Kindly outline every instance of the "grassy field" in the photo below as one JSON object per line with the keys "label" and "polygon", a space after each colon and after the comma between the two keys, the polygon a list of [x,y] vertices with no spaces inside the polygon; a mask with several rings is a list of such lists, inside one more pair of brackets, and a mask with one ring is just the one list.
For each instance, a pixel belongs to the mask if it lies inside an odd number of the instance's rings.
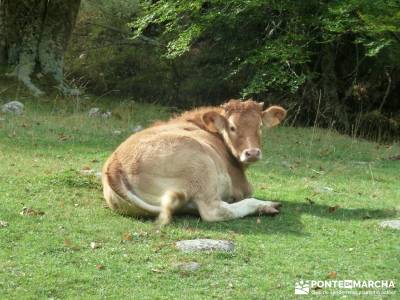
{"label": "grassy field", "polygon": [[[32,104],[27,98],[25,115],[18,117],[0,114],[0,220],[8,222],[8,226],[0,228],[0,299],[68,299],[72,298],[97,299],[282,299],[294,298],[294,283],[299,280],[351,279],[356,280],[394,280],[400,285],[400,236],[398,231],[380,228],[378,224],[382,220],[399,218],[400,206],[400,161],[387,159],[400,153],[400,144],[384,145],[356,139],[326,130],[282,127],[264,132],[264,160],[250,169],[248,173],[258,198],[276,200],[283,203],[282,213],[275,217],[253,217],[227,222],[205,223],[194,217],[176,217],[171,225],[158,231],[151,220],[122,217],[105,208],[103,204],[100,182],[94,177],[82,175],[79,171],[87,169],[100,170],[106,158],[131,133],[131,129],[139,124],[145,126],[157,118],[166,118],[169,113],[165,108],[126,101],[107,105],[107,100],[95,104],[89,100],[67,102],[56,100]],[[234,240],[236,248],[233,253],[211,253],[187,254],[178,252],[174,246],[175,241],[193,238],[212,238]],[[109,119],[87,118],[87,109],[95,105],[111,110],[114,116]],[[192,274],[178,270],[176,264],[192,261],[200,263],[200,269]],[[397,286],[391,298],[400,297],[400,292]],[[89,246],[94,241],[101,247],[93,249]]]}

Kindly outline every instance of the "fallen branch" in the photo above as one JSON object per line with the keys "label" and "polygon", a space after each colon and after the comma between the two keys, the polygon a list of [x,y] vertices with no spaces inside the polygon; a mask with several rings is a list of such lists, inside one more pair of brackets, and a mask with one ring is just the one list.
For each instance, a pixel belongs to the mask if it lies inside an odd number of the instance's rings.
{"label": "fallen branch", "polygon": [[[121,29],[113,26],[111,26],[104,24],[89,22],[85,22],[86,25],[89,25],[101,27],[109,30],[127,35],[129,35],[130,32],[126,30]],[[160,42],[155,39],[148,37],[142,34],[136,38],[131,40],[136,40],[136,39],[140,40],[145,43],[153,45],[160,47],[165,47],[165,45],[162,45]]]}
{"label": "fallen branch", "polygon": [[385,73],[388,79],[388,84],[383,98],[378,110],[379,110],[380,113],[389,95],[391,88],[392,79],[391,78],[389,72],[385,71]]}

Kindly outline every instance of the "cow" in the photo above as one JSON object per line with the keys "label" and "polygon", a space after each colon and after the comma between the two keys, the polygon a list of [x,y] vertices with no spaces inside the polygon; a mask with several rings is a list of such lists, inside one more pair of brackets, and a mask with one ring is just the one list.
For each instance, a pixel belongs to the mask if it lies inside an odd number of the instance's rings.
{"label": "cow", "polygon": [[280,203],[251,198],[252,189],[246,177],[245,172],[248,166],[262,158],[261,143],[261,127],[275,127],[286,117],[286,112],[281,106],[271,106],[263,111],[263,104],[250,99],[246,101],[232,99],[219,107],[203,107],[186,112],[166,122],[160,122],[144,130],[132,135],[119,146],[106,162],[103,168],[102,179],[104,198],[111,209],[122,214],[132,216],[156,216],[158,224],[163,225],[170,223],[174,213],[186,212],[199,214],[203,221],[221,221],[239,218],[254,214],[279,214]]}

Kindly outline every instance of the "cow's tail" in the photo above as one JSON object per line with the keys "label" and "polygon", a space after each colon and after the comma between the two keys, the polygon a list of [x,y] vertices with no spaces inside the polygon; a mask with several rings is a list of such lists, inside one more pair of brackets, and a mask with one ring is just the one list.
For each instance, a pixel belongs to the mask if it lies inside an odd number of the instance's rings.
{"label": "cow's tail", "polygon": [[126,192],[125,197],[126,195],[125,199],[129,200],[133,205],[135,205],[141,209],[153,214],[158,214],[161,212],[161,208],[160,206],[152,205],[147,203],[136,194],[134,192],[127,189]]}
{"label": "cow's tail", "polygon": [[[107,170],[103,170],[103,175],[102,173],[103,181],[103,186],[108,185],[111,190],[121,198],[124,199],[134,206],[151,214],[158,215],[162,210],[160,206],[153,205],[146,202],[135,193],[132,186],[128,181],[125,175],[119,167],[112,164],[108,166]],[[110,170],[110,167],[114,169],[115,170]]]}

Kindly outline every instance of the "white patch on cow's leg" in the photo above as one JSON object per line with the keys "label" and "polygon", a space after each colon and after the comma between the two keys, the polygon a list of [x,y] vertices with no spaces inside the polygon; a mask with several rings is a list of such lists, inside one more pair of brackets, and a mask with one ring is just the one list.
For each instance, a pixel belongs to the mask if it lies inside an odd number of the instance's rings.
{"label": "white patch on cow's leg", "polygon": [[272,201],[266,201],[260,200],[253,198],[251,198],[261,202],[263,205],[264,206],[269,206],[275,208],[279,208],[281,207],[281,203]]}
{"label": "white patch on cow's leg", "polygon": [[198,202],[199,211],[202,218],[207,221],[221,221],[233,219],[240,218],[257,213],[274,214],[280,212],[276,209],[279,207],[279,204],[274,202],[268,201],[264,201],[253,198],[247,198],[235,203],[230,204],[222,201],[215,202],[209,203],[211,202]]}
{"label": "white patch on cow's leg", "polygon": [[186,196],[182,193],[178,192],[173,192],[169,191],[164,194],[161,200],[161,212],[158,217],[157,222],[157,223],[161,225],[165,225],[171,222],[173,213],[180,207],[184,204],[186,200]]}
{"label": "white patch on cow's leg", "polygon": [[[240,218],[263,211],[273,213],[276,211],[274,202],[268,201],[264,201],[253,198],[247,198],[232,204],[228,204],[228,209],[233,212],[236,218]],[[270,210],[265,210],[265,208],[270,208]]]}

